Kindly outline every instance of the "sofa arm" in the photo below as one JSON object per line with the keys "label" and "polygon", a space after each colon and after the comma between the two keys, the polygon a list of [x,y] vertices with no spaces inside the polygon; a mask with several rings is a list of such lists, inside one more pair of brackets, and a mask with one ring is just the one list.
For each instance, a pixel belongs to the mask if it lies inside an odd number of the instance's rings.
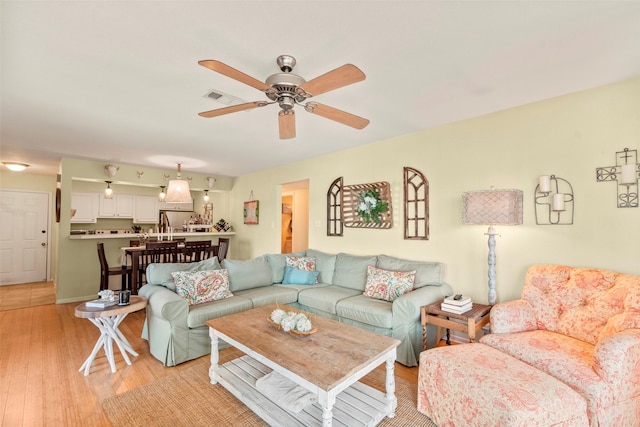
{"label": "sofa arm", "polygon": [[182,322],[186,327],[189,308],[188,303],[181,297],[166,287],[159,285],[148,284],[139,289],[139,294],[148,299],[148,307],[147,314],[158,317],[170,322]]}
{"label": "sofa arm", "polygon": [[491,333],[509,333],[529,331],[538,329],[535,314],[533,308],[528,301],[520,299],[494,305],[491,311],[490,315]]}
{"label": "sofa arm", "polygon": [[597,374],[606,381],[615,392],[616,399],[624,401],[640,394],[640,329],[627,329],[602,339],[596,345],[594,355],[594,369]]}
{"label": "sofa arm", "polygon": [[146,284],[138,293],[148,299],[146,325],[146,332],[151,354],[166,366],[174,366],[188,359],[189,349],[189,330],[187,321],[189,310],[188,303],[174,292],[161,285]]}
{"label": "sofa arm", "polygon": [[421,287],[399,297],[392,303],[393,325],[392,336],[402,342],[397,349],[398,355],[397,360],[405,366],[416,366],[418,362],[418,356],[422,349],[422,327],[420,321],[420,317],[421,307],[441,300],[445,297],[453,294],[453,289],[448,283],[435,283]]}

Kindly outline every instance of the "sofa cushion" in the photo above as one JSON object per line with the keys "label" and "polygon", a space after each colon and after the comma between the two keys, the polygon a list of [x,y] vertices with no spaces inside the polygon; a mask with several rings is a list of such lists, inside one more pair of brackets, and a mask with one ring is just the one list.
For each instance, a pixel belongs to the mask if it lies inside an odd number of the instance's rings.
{"label": "sofa cushion", "polygon": [[176,292],[175,283],[171,273],[179,271],[219,270],[221,267],[217,257],[212,257],[201,261],[189,263],[153,263],[148,266],[146,272],[146,277],[147,283],[161,285]]}
{"label": "sofa cushion", "polygon": [[359,294],[362,292],[360,291],[343,287],[334,286],[318,287],[313,286],[308,289],[300,291],[298,295],[298,304],[333,314],[336,314],[336,306],[337,302],[345,298],[351,297]]}
{"label": "sofa cushion", "polygon": [[361,295],[351,297],[339,300],[336,306],[336,314],[342,318],[345,318],[376,327],[391,329],[393,325],[392,303],[390,302],[371,298]]}
{"label": "sofa cushion", "polygon": [[318,282],[323,283],[332,283],[335,268],[336,256],[335,254],[331,254],[325,253],[317,250],[311,249],[306,250],[306,255],[314,257],[316,262],[316,269],[319,273]]}
{"label": "sofa cushion", "polygon": [[[316,271],[315,266],[315,258],[310,256],[299,256],[287,255],[285,258],[286,266],[295,268],[296,269],[307,271]],[[286,267],[285,268],[285,275],[286,273]]]}
{"label": "sofa cushion", "polygon": [[628,310],[638,310],[640,301],[633,302],[634,298],[627,298],[633,288],[640,285],[640,277],[599,269],[577,268],[559,265],[535,265],[528,269],[522,294],[522,298],[530,303],[535,313],[538,328],[561,333],[594,344],[609,320]]}
{"label": "sofa cushion", "polygon": [[258,257],[248,260],[233,260],[225,259],[222,264],[229,272],[230,284],[230,288],[233,293],[237,291],[265,286],[270,286],[272,283],[272,271],[270,265],[265,257]]}
{"label": "sofa cushion", "polygon": [[311,271],[303,270],[287,266],[285,268],[285,272],[283,280],[283,283],[287,284],[291,284],[312,285],[316,283],[319,272],[315,271]]}
{"label": "sofa cushion", "polygon": [[268,287],[262,287],[245,290],[238,292],[234,295],[251,300],[254,308],[265,305],[274,303],[281,304],[288,304],[296,302],[298,293],[297,290],[278,286],[270,286]]}
{"label": "sofa cushion", "polygon": [[190,272],[173,272],[172,275],[175,281],[176,293],[186,300],[189,305],[193,305],[231,297],[233,296],[229,288],[229,282],[228,271],[224,269],[218,270],[205,270]]}
{"label": "sofa cushion", "polygon": [[596,407],[608,407],[615,401],[615,391],[595,372],[593,367],[594,345],[562,334],[543,330],[525,332],[505,334],[489,334],[482,337],[480,342],[518,359],[558,379],[580,393],[588,399],[590,411],[594,411]]}
{"label": "sofa cushion", "polygon": [[272,283],[282,283],[286,264],[286,256],[304,256],[305,252],[303,251],[287,254],[266,254],[265,256],[271,268],[272,272]]}
{"label": "sofa cushion", "polygon": [[416,272],[414,286],[416,289],[427,285],[430,283],[439,283],[441,281],[442,269],[442,263],[429,262],[413,261],[396,258],[385,255],[378,255],[376,267],[388,270],[401,271],[410,271],[415,270]]}
{"label": "sofa cushion", "polygon": [[204,326],[206,321],[212,319],[252,309],[253,305],[251,300],[243,297],[235,296],[234,297],[210,302],[191,306],[187,318],[187,326],[190,328],[195,328]]}
{"label": "sofa cushion", "polygon": [[357,290],[363,292],[365,288],[367,272],[367,266],[375,266],[377,258],[374,256],[357,256],[341,253],[337,255],[334,273],[331,284]]}
{"label": "sofa cushion", "polygon": [[368,297],[388,301],[393,301],[400,296],[413,290],[416,270],[406,272],[381,269],[371,266],[367,266],[367,278],[365,290],[363,294]]}

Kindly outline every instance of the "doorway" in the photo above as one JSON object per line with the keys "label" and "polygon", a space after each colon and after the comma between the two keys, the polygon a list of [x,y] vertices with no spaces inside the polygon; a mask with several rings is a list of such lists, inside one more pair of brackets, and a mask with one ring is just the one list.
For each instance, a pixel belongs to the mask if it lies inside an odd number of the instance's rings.
{"label": "doorway", "polygon": [[50,193],[7,190],[0,190],[0,285],[7,285],[47,281],[48,249],[50,243],[49,232]]}
{"label": "doorway", "polygon": [[309,180],[304,180],[282,185],[281,216],[281,253],[291,253],[308,249],[309,223]]}

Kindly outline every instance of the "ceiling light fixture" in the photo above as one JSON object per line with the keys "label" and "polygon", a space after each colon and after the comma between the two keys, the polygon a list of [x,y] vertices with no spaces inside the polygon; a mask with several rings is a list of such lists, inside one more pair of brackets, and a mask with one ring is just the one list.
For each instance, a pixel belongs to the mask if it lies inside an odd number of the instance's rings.
{"label": "ceiling light fixture", "polygon": [[177,179],[169,181],[165,200],[168,202],[176,202],[187,203],[192,201],[189,184],[188,181],[181,179],[181,165],[182,164],[178,163],[177,168]]}
{"label": "ceiling light fixture", "polygon": [[114,165],[110,164],[108,164],[104,166],[104,172],[107,177],[111,178],[115,177],[119,169],[119,166]]}
{"label": "ceiling light fixture", "polygon": [[210,202],[209,201],[209,196],[208,194],[209,190],[204,190],[204,194],[203,201],[206,203]]}
{"label": "ceiling light fixture", "polygon": [[159,194],[159,200],[164,203],[166,196],[165,190],[166,186],[160,186],[161,190],[161,192]]}
{"label": "ceiling light fixture", "polygon": [[113,197],[113,191],[110,186],[110,184],[113,182],[111,181],[105,181],[107,184],[107,186],[104,191],[104,195],[105,199],[112,199]]}
{"label": "ceiling light fixture", "polygon": [[21,171],[25,170],[25,169],[30,166],[28,164],[13,162],[3,162],[3,163],[9,170],[18,172]]}

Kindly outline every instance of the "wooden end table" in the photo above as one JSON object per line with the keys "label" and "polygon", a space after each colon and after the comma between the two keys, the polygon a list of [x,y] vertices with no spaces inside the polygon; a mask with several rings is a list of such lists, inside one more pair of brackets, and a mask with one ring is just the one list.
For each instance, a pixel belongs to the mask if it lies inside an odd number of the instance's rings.
{"label": "wooden end table", "polygon": [[145,308],[147,304],[147,299],[143,297],[131,295],[130,300],[130,304],[125,306],[115,305],[104,308],[99,308],[87,307],[85,302],[79,305],[75,308],[75,316],[81,318],[87,318],[102,332],[96,343],[91,353],[80,368],[79,371],[84,370],[84,375],[87,376],[91,365],[101,347],[103,347],[111,368],[111,371],[115,373],[116,369],[113,351],[113,342],[115,342],[127,364],[132,365],[127,352],[134,356],[138,356],[126,338],[118,328],[119,325],[128,314]]}
{"label": "wooden end table", "polygon": [[491,305],[485,305],[477,303],[473,303],[473,308],[465,313],[459,314],[449,312],[441,310],[441,305],[442,301],[421,307],[421,322],[423,329],[423,350],[427,350],[427,325],[430,324],[437,326],[436,339],[436,343],[442,339],[443,335],[443,328],[446,328],[447,345],[450,345],[450,329],[466,333],[470,342],[474,342],[477,332],[490,321],[490,315]]}

